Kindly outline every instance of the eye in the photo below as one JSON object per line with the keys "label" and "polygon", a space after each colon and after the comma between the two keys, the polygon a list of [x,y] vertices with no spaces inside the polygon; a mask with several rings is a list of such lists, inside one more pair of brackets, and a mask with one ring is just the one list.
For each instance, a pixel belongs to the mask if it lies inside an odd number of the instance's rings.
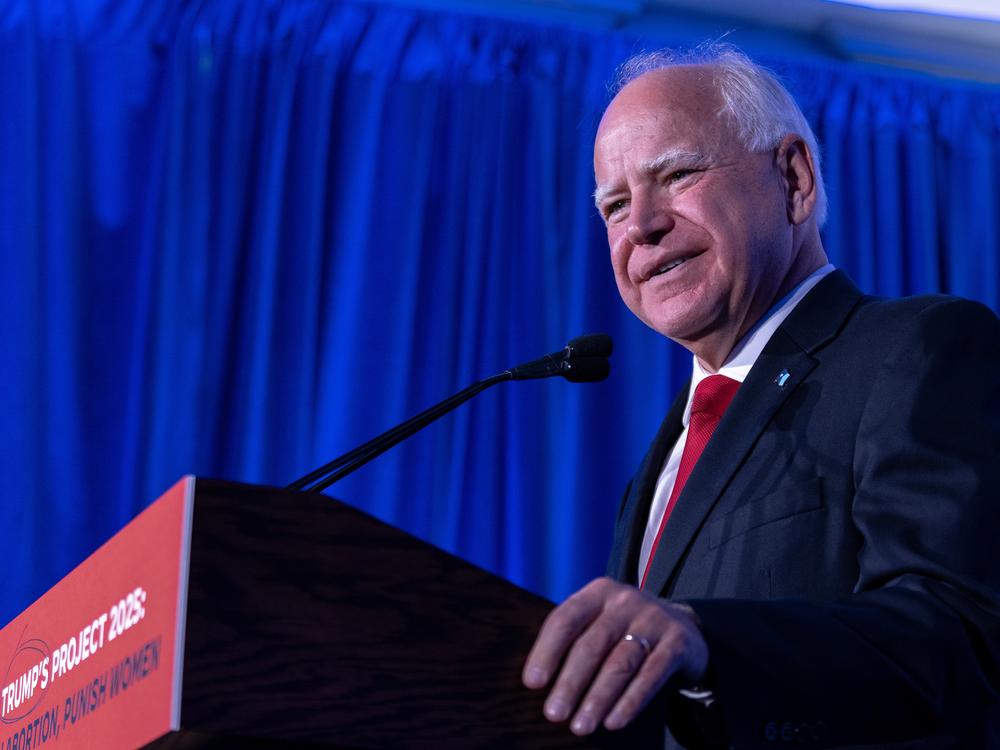
{"label": "eye", "polygon": [[628,199],[620,198],[605,205],[602,212],[606,221],[611,221],[615,216],[628,207],[629,203]]}
{"label": "eye", "polygon": [[677,182],[686,178],[698,172],[699,170],[691,168],[693,169],[677,169],[667,175],[666,182]]}

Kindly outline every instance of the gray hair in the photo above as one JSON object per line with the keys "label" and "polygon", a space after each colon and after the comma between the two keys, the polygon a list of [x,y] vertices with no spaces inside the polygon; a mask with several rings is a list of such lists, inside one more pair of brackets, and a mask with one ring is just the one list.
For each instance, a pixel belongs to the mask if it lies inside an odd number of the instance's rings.
{"label": "gray hair", "polygon": [[679,65],[697,65],[710,66],[716,70],[715,82],[723,102],[718,114],[730,117],[744,146],[752,152],[764,152],[775,148],[787,133],[795,133],[802,137],[812,156],[817,186],[815,213],[818,225],[822,227],[827,215],[827,197],[822,177],[820,153],[816,137],[798,105],[774,73],[753,61],[735,46],[721,42],[708,42],[689,51],[660,50],[636,54],[619,67],[612,88],[614,94],[640,76],[651,71]]}

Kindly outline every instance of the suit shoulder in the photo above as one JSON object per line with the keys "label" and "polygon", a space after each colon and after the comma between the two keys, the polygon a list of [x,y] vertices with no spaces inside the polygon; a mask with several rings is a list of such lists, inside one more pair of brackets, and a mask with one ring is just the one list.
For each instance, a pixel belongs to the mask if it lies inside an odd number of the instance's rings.
{"label": "suit shoulder", "polygon": [[1000,335],[1000,319],[992,309],[979,302],[955,296],[940,294],[931,294],[892,299],[865,295],[855,309],[854,322],[886,333],[917,329],[933,330],[951,325],[964,326]]}
{"label": "suit shoulder", "polygon": [[837,335],[816,352],[821,361],[838,363],[856,374],[856,382],[860,385],[862,372],[875,372],[875,366],[905,369],[930,358],[940,361],[962,362],[992,368],[1000,366],[1000,321],[994,311],[980,303],[949,295],[924,295],[896,299],[862,296],[846,318]]}

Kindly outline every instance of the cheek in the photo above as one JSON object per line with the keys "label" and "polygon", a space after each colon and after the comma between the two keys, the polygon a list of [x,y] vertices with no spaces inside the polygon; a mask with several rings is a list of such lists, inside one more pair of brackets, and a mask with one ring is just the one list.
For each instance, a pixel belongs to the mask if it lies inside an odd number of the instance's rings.
{"label": "cheek", "polygon": [[627,271],[629,255],[627,247],[627,243],[623,242],[623,237],[621,232],[615,230],[609,229],[607,233],[610,252],[610,260],[615,276],[618,281],[619,285],[628,278]]}
{"label": "cheek", "polygon": [[639,292],[631,282],[628,272],[628,265],[631,254],[631,247],[620,233],[616,234],[609,230],[608,235],[610,250],[610,260],[617,288],[620,296],[627,306],[634,311],[638,302]]}

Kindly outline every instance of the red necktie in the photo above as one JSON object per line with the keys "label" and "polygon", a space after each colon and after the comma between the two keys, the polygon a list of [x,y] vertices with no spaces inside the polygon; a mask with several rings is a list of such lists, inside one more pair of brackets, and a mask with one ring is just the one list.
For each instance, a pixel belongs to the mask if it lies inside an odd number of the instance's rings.
{"label": "red necktie", "polygon": [[740,385],[740,382],[722,375],[712,375],[703,379],[696,388],[693,396],[687,436],[676,478],[650,551],[640,588],[644,587],[653,560],[669,516],[690,474]]}

